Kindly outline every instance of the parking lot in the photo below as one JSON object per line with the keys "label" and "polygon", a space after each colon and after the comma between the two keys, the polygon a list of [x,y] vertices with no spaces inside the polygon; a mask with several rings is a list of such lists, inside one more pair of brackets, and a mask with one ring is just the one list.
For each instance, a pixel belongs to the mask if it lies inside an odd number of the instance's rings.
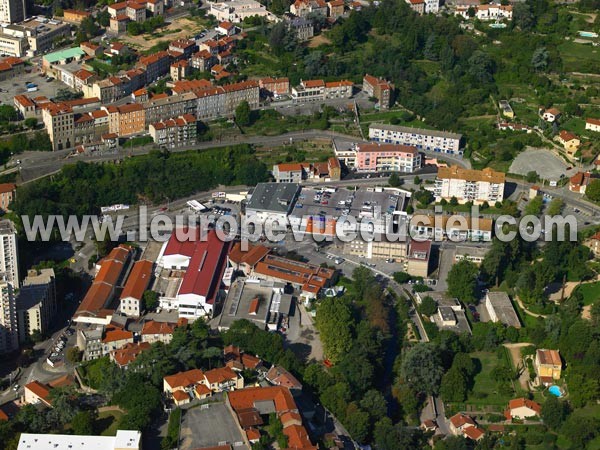
{"label": "parking lot", "polygon": [[[234,418],[233,413],[225,403],[205,403],[205,404],[188,409],[184,413],[181,425],[181,444],[179,448],[183,450],[229,445],[233,446],[237,443],[243,442],[243,438],[241,434],[240,429]],[[235,445],[236,449],[241,450],[248,450],[245,446]]]}
{"label": "parking lot", "polygon": [[518,155],[510,166],[509,172],[526,176],[528,172],[535,171],[544,179],[558,181],[562,175],[567,176],[572,176],[576,171],[576,169],[567,170],[568,165],[564,160],[560,158],[551,150],[535,148],[529,148]]}
{"label": "parking lot", "polygon": [[63,332],[58,335],[52,343],[51,347],[48,351],[48,356],[45,362],[52,367],[56,367],[65,363],[65,351],[68,345],[68,341],[72,341],[75,339],[74,334],[74,329],[70,327]]}
{"label": "parking lot", "polygon": [[[13,97],[17,95],[24,94],[31,97],[45,96],[49,98],[55,97],[59,89],[68,87],[57,80],[50,81],[46,81],[46,76],[42,76],[34,66],[29,73],[25,73],[16,78],[0,81],[0,102],[3,104],[14,105]],[[38,90],[34,92],[27,92],[26,83],[33,83],[37,85]]]}
{"label": "parking lot", "polygon": [[299,196],[294,209],[293,216],[331,216],[336,218],[345,215],[353,216],[358,219],[364,217],[380,218],[382,214],[403,210],[405,196],[403,192],[382,191],[378,192],[374,189],[364,189],[353,191],[346,189],[312,188],[304,187]]}

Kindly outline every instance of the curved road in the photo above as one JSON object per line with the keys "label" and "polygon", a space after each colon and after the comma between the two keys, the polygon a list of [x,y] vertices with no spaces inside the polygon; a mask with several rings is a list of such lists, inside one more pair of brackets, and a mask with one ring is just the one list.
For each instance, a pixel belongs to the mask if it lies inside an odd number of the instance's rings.
{"label": "curved road", "polygon": [[[121,160],[126,157],[147,154],[157,146],[151,145],[127,149],[121,149],[115,152],[103,152],[98,154],[71,156],[72,149],[50,152],[42,152],[28,151],[13,157],[8,169],[0,174],[14,172],[16,168],[16,161],[21,160],[21,183],[26,183],[59,171],[64,165],[74,163],[78,161],[93,162],[114,161]],[[322,138],[330,139],[336,138],[352,142],[361,142],[360,138],[331,131],[311,130],[291,132],[276,136],[236,136],[232,139],[203,142],[187,147],[183,147],[169,150],[175,152],[191,150],[201,150],[245,143],[257,145],[281,145],[288,144],[296,140],[304,141]],[[440,157],[453,164],[470,167],[469,161],[455,156],[431,152],[430,154]]]}

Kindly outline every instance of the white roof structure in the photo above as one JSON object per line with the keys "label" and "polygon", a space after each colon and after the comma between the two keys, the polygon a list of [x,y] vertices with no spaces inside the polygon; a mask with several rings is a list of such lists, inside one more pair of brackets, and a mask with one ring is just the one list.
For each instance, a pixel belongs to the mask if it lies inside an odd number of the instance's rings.
{"label": "white roof structure", "polygon": [[132,430],[118,430],[116,436],[85,436],[53,434],[38,434],[22,433],[19,439],[18,450],[126,450],[139,450],[141,443],[141,432]]}

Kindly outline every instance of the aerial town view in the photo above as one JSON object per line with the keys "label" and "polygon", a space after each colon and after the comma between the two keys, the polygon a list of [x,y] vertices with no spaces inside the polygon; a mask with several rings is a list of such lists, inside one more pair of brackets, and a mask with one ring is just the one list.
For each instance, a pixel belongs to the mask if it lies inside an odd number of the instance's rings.
{"label": "aerial town view", "polygon": [[0,0],[0,450],[476,450],[600,450],[600,0]]}

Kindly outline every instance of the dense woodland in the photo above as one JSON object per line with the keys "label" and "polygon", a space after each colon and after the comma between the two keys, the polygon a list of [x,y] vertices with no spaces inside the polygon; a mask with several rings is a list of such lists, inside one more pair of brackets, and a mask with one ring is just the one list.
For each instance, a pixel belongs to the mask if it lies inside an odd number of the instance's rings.
{"label": "dense woodland", "polygon": [[122,163],[88,164],[81,162],[63,167],[60,173],[21,187],[12,208],[17,216],[26,215],[32,217],[37,214],[45,216],[51,214],[78,215],[98,213],[101,206],[123,203],[128,204],[155,204],[165,202],[169,199],[181,198],[197,192],[209,190],[219,185],[253,185],[266,179],[268,174],[265,165],[256,159],[250,146],[240,145],[203,151],[190,151],[178,153],[170,153],[166,151],[153,151],[147,155],[126,159]]}

